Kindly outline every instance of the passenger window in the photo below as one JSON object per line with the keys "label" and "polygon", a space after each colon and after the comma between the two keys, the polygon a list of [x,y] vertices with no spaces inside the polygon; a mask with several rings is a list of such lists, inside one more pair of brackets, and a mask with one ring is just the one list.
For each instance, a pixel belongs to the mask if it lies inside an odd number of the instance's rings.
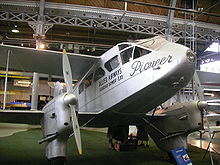
{"label": "passenger window", "polygon": [[152,52],[146,49],[141,48],[136,46],[134,52],[134,59],[138,58],[147,54],[148,54]]}
{"label": "passenger window", "polygon": [[108,61],[104,64],[105,67],[109,72],[113,70],[118,67],[120,63],[119,62],[118,55],[115,56]]}
{"label": "passenger window", "polygon": [[95,71],[94,80],[95,81],[99,80],[101,78],[105,75],[105,72],[101,67],[99,68]]}
{"label": "passenger window", "polygon": [[90,86],[92,83],[93,74],[89,74],[91,75],[87,76],[83,82],[84,82],[86,88]]}
{"label": "passenger window", "polygon": [[132,46],[128,44],[122,44],[117,47],[119,47],[119,51],[120,51],[126,48],[127,47]]}
{"label": "passenger window", "polygon": [[133,47],[130,48],[120,53],[122,61],[122,64],[124,64],[128,62],[129,62],[129,61],[132,57],[132,55]]}
{"label": "passenger window", "polygon": [[79,94],[81,94],[83,92],[84,88],[84,83],[82,82],[79,86]]}

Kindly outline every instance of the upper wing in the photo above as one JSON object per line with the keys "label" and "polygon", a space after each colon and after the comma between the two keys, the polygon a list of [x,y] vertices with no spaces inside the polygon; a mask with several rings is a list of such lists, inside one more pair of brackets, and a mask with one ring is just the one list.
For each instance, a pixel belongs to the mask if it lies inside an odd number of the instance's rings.
{"label": "upper wing", "polygon": [[[4,45],[0,45],[0,68],[4,68],[6,67],[6,63],[8,52],[9,51],[10,51],[9,62],[9,68],[21,71],[26,71],[42,73],[46,73],[52,75],[63,75],[62,72],[62,52],[53,51],[47,50],[39,50],[32,48],[20,47],[16,46]],[[84,75],[92,66],[95,63],[101,58],[99,57],[70,53],[66,53],[68,54],[73,76],[73,79],[78,79]]]}

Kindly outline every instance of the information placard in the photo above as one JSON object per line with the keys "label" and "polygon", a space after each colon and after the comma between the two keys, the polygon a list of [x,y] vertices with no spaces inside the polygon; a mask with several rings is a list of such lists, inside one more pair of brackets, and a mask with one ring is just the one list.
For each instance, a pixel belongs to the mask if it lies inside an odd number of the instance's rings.
{"label": "information placard", "polygon": [[172,150],[171,149],[172,155],[173,155],[175,159],[177,164],[180,165],[193,165],[192,162],[189,157],[187,153],[185,148],[183,147],[179,148],[176,149]]}

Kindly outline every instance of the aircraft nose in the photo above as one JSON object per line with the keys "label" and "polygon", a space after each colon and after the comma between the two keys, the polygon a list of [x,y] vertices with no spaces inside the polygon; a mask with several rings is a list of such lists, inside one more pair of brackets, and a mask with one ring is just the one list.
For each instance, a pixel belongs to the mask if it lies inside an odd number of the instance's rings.
{"label": "aircraft nose", "polygon": [[208,104],[206,101],[199,101],[198,104],[199,109],[202,111],[207,108]]}
{"label": "aircraft nose", "polygon": [[188,62],[195,63],[196,59],[196,55],[190,48],[186,53],[187,59],[190,61]]}

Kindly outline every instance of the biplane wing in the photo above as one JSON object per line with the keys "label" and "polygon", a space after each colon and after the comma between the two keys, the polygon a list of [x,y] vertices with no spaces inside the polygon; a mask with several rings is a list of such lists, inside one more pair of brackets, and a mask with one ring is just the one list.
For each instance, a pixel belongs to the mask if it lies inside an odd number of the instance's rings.
{"label": "biplane wing", "polygon": [[[47,50],[42,50],[31,48],[14,46],[6,45],[0,45],[0,67],[2,68],[6,68],[6,64],[8,53],[9,55],[9,68],[14,70],[31,72],[46,73],[52,75],[63,75],[62,70],[62,52]],[[69,58],[73,76],[73,79],[78,79],[82,77],[92,66],[95,63],[100,59],[100,57],[71,53],[67,53]]]}

